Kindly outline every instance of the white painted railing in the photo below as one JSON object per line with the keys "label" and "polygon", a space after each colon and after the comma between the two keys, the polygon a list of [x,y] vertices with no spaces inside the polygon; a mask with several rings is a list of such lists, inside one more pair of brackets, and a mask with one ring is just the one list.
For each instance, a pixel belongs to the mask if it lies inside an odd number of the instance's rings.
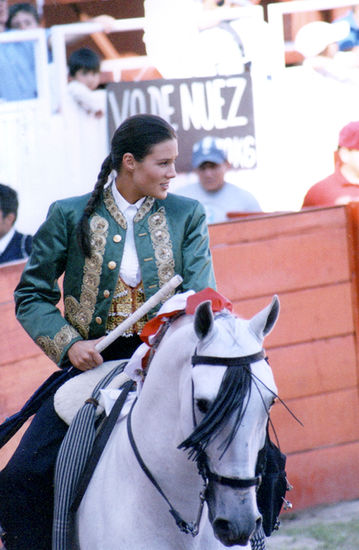
{"label": "white painted railing", "polygon": [[[36,67],[37,98],[23,101],[9,101],[0,103],[0,182],[10,185],[18,191],[20,204],[17,226],[21,231],[33,233],[45,217],[49,206],[54,199],[90,191],[93,187],[102,161],[108,153],[107,124],[105,116],[100,119],[89,116],[74,105],[66,93],[67,77],[65,38],[66,33],[81,34],[102,30],[101,25],[90,23],[53,27],[54,62],[49,65],[45,30],[41,29],[26,31],[13,31],[0,34],[0,48],[2,42],[33,41]],[[106,112],[106,95],[104,91],[95,92],[102,101],[103,109]],[[130,25],[121,23],[121,27],[127,30]],[[61,92],[54,99],[54,91]]]}

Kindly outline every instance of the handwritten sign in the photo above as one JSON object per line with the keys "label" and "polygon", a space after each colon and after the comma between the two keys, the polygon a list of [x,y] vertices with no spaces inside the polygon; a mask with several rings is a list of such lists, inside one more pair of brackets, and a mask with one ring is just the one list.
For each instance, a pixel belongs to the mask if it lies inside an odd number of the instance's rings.
{"label": "handwritten sign", "polygon": [[171,124],[177,133],[179,144],[179,156],[175,166],[178,172],[191,172],[191,157],[193,144],[207,135],[221,138],[228,155],[229,161],[235,169],[253,169],[257,163],[256,146],[253,115],[252,83],[249,72],[239,75],[221,76],[200,78],[165,80],[161,79],[148,81],[111,83],[107,86],[108,108],[108,130],[110,139],[116,129],[124,119],[135,114],[144,113],[159,115]]}

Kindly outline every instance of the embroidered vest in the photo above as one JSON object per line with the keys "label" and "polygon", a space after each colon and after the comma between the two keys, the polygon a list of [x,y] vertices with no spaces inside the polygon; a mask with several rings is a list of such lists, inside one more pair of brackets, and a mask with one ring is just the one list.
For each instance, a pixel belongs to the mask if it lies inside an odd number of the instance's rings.
{"label": "embroidered vest", "polygon": [[[115,290],[108,316],[106,326],[106,333],[110,332],[126,319],[145,302],[145,297],[142,282],[141,282],[135,287],[130,287],[119,277]],[[126,331],[122,336],[131,336],[136,333],[140,334],[147,321],[147,316],[145,316]]]}

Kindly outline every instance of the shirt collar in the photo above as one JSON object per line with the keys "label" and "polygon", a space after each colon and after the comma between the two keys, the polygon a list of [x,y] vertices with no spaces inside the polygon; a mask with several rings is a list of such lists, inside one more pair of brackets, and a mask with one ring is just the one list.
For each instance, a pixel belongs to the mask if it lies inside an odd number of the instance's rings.
{"label": "shirt collar", "polygon": [[13,226],[8,233],[3,237],[0,240],[0,253],[3,253],[12,239],[15,233],[15,229]]}
{"label": "shirt collar", "polygon": [[147,197],[143,197],[137,201],[133,204],[129,203],[120,193],[117,188],[114,180],[112,183],[112,187],[111,188],[114,199],[118,207],[121,211],[121,212],[125,213],[127,209],[133,206],[135,206],[138,210],[143,203]]}

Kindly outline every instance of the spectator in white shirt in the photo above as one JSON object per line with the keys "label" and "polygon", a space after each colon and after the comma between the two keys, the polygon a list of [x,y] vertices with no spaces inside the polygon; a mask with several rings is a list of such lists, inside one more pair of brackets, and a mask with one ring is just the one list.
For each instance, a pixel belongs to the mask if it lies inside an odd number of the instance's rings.
{"label": "spectator in white shirt", "polygon": [[68,85],[68,90],[69,94],[78,106],[88,114],[97,118],[101,118],[104,113],[94,92],[100,84],[100,60],[97,54],[89,48],[80,48],[71,54],[68,61],[68,65],[70,81]]}

